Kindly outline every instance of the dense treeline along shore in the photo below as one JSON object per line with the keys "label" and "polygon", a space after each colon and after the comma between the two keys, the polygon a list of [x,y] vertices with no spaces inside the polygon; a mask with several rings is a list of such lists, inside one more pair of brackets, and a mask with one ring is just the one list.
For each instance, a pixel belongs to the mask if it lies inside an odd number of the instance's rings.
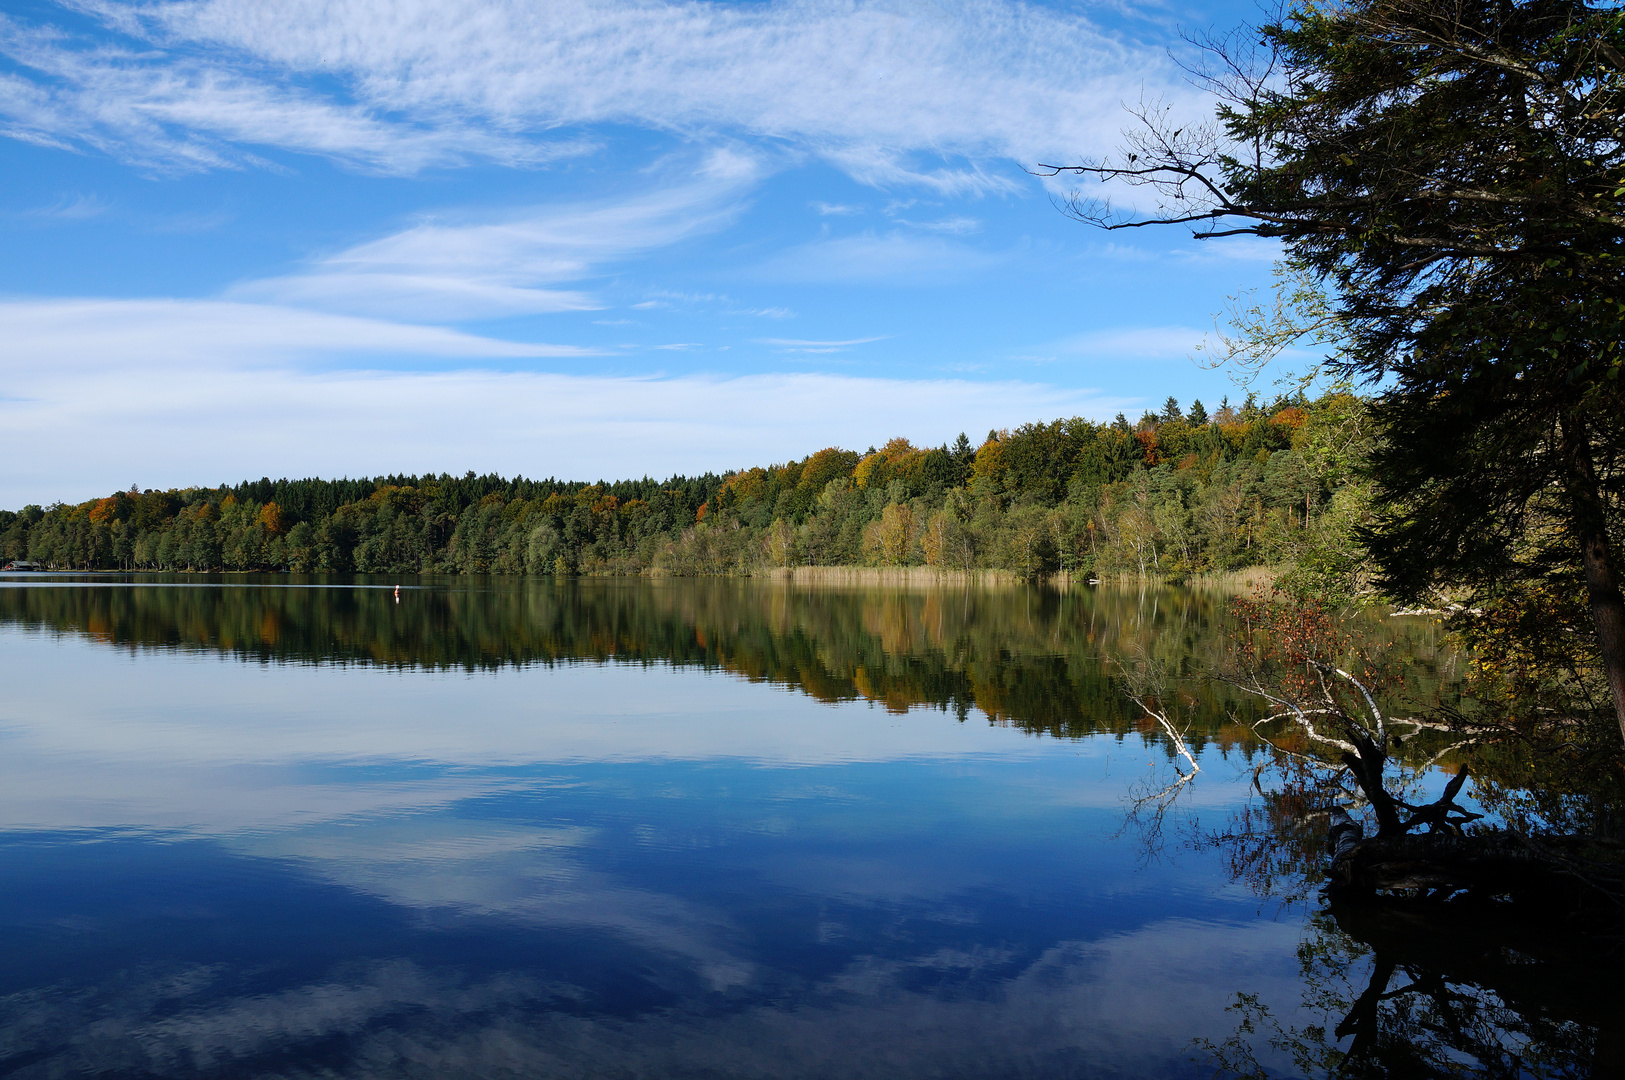
{"label": "dense treeline along shore", "polygon": [[0,555],[57,569],[114,570],[549,574],[739,574],[792,566],[927,566],[950,570],[1000,568],[1031,578],[1056,572],[1181,576],[1292,561],[1331,575],[1348,572],[1342,538],[1368,498],[1353,477],[1368,444],[1365,402],[1344,392],[1207,409],[1196,401],[1187,412],[1171,397],[1161,412],[1100,424],[1077,418],[991,432],[978,448],[965,437],[931,450],[898,438],[865,453],[829,448],[787,463],[716,475],[589,483],[473,475],[281,480],[159,491],[130,490],[83,503],[0,512]]}

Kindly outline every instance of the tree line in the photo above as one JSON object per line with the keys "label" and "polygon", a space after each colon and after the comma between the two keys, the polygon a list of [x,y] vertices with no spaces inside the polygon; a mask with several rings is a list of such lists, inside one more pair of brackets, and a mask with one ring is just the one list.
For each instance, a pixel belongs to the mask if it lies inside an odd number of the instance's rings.
{"label": "tree line", "polygon": [[1359,557],[1347,538],[1368,500],[1358,470],[1372,443],[1367,402],[1344,390],[1309,398],[1301,393],[1207,410],[1199,400],[1184,410],[1173,397],[1135,422],[1062,419],[991,432],[977,447],[963,434],[952,444],[926,449],[900,437],[862,453],[829,447],[798,460],[721,474],[594,483],[468,475],[246,481],[235,485],[144,491],[138,487],[81,503],[0,512],[0,555],[55,569],[577,575],[720,575],[806,565],[930,566],[960,570],[1003,568],[1031,579],[1058,572],[1178,577],[1291,561],[1332,581],[1357,574]]}
{"label": "tree line", "polygon": [[[1138,734],[1157,747],[1142,711],[1121,692],[1120,664],[1138,656],[1169,670],[1198,670],[1219,663],[1226,646],[1227,593],[1219,589],[1183,588],[1031,590],[993,587],[806,589],[789,582],[733,577],[675,581],[537,577],[490,589],[476,578],[408,591],[400,603],[388,587],[327,589],[263,588],[245,581],[208,588],[0,589],[0,626],[85,636],[132,653],[153,649],[231,656],[247,662],[473,672],[577,662],[672,666],[717,671],[786,688],[826,703],[866,700],[897,714],[926,706],[967,721],[977,709],[989,722],[1067,739],[1100,733]],[[1194,745],[1249,755],[1262,746],[1251,727],[1264,713],[1221,680],[1189,684],[1184,702],[1198,720],[1190,734]],[[1364,611],[1350,620],[1360,637],[1391,644],[1417,687],[1443,687],[1452,680],[1451,653],[1438,647],[1438,628],[1427,620],[1390,620]]]}

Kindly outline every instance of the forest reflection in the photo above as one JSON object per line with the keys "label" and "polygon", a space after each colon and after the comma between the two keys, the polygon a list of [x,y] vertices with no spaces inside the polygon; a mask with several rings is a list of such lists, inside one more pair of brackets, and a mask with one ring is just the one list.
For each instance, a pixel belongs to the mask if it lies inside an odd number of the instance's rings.
{"label": "forest reflection", "polygon": [[[212,579],[150,576],[0,588],[0,623],[86,637],[120,648],[195,650],[253,661],[472,671],[584,661],[671,665],[720,671],[793,689],[826,703],[867,700],[894,712],[928,706],[966,717],[974,708],[996,723],[1061,737],[1146,729],[1146,717],[1126,700],[1120,677],[1123,662],[1153,663],[1170,676],[1202,739],[1228,745],[1243,737],[1255,707],[1205,675],[1221,664],[1228,599],[1225,591],[1151,586],[1057,590],[1034,587],[813,588],[760,579],[598,580],[423,578],[396,594],[391,583],[357,577],[240,576]],[[1420,690],[1450,677],[1450,657],[1440,653],[1431,622],[1353,615],[1369,633],[1409,657]]]}
{"label": "forest reflection", "polygon": [[1256,995],[1240,992],[1233,1010],[1240,1018],[1236,1033],[1222,1044],[1207,1044],[1208,1059],[1218,1076],[1259,1077],[1278,1075],[1260,1062],[1271,1051],[1289,1056],[1302,1076],[1383,1080],[1390,1077],[1438,1078],[1591,1077],[1619,1076],[1625,1067],[1625,1037],[1616,1021],[1625,1000],[1608,965],[1598,961],[1618,948],[1618,940],[1602,941],[1556,922],[1511,918],[1491,907],[1474,912],[1444,911],[1425,903],[1390,902],[1378,905],[1333,904],[1311,916],[1298,950],[1304,1006],[1327,1017],[1327,1024],[1283,1024]]}
{"label": "forest reflection", "polygon": [[[672,665],[779,685],[828,703],[867,701],[894,712],[923,707],[1065,739],[1105,733],[1161,740],[1126,694],[1124,666],[1149,663],[1168,673],[1182,712],[1191,718],[1195,752],[1238,748],[1266,768],[1270,751],[1249,735],[1255,707],[1210,675],[1224,666],[1231,592],[1188,588],[813,588],[757,579],[627,580],[412,579],[396,599],[392,579],[274,577],[49,579],[0,584],[0,626],[92,640],[115,649],[189,651],[254,663],[384,667],[406,671],[480,671],[574,663]],[[1613,1021],[1624,1001],[1597,961],[1613,944],[1578,940],[1564,928],[1424,906],[1320,907],[1312,897],[1324,845],[1315,814],[1263,799],[1250,801],[1226,827],[1231,878],[1295,910],[1309,909],[1298,951],[1304,1008],[1326,1020],[1318,1026],[1277,1020],[1270,1004],[1238,985],[1236,1035],[1195,1055],[1223,1075],[1280,1075],[1283,1060],[1293,1061],[1292,1076],[1576,1076],[1617,1074],[1625,1045]],[[1406,660],[1405,694],[1423,701],[1455,682],[1457,658],[1439,642],[1434,623],[1371,611],[1347,616],[1360,632]],[[1243,783],[1214,769],[1212,783]]]}

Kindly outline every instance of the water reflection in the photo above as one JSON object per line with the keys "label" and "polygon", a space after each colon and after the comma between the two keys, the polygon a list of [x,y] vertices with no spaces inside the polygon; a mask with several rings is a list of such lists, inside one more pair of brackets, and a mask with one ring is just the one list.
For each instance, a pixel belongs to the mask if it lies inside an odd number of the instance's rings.
{"label": "water reflection", "polygon": [[1136,871],[1134,856],[1111,843],[1111,816],[1043,796],[1074,776],[1070,761],[941,766],[918,763],[740,769],[699,762],[511,770],[497,789],[453,804],[204,838],[107,830],[16,836],[4,847],[0,910],[7,945],[0,983],[0,1040],[11,1075],[233,1075],[331,1070],[340,1075],[963,1076],[1189,1075],[1188,1038],[1223,1030],[1230,979],[1241,975],[1287,995],[1295,925],[1257,920],[1245,898],[1212,895],[1212,881],[1166,870]]}
{"label": "water reflection", "polygon": [[[1111,659],[1138,653],[1196,673],[1217,647],[1222,595],[1177,592],[809,591],[756,582],[471,583],[455,580],[402,590],[331,587],[52,585],[0,590],[0,1073],[19,1076],[1207,1076],[1205,1042],[1246,1068],[1287,1076],[1322,1066],[1291,1039],[1317,1029],[1334,1051],[1352,1043],[1334,1030],[1379,966],[1361,928],[1260,902],[1231,877],[1222,851],[1192,851],[1152,863],[1122,830],[1122,796],[1162,750],[1122,705]],[[1245,807],[1250,745],[1223,695],[1192,678],[1184,705],[1201,715],[1203,776],[1184,807],[1219,821]],[[1422,624],[1369,624],[1413,654],[1418,681],[1446,677]],[[1269,1012],[1256,1030],[1291,1037],[1236,1042],[1235,992]],[[1329,972],[1345,979],[1346,1002],[1314,980]]]}
{"label": "water reflection", "polygon": [[1241,993],[1234,1008],[1242,1023],[1226,1041],[1206,1047],[1221,1075],[1260,1076],[1272,1073],[1259,1059],[1259,1051],[1290,1054],[1298,1072],[1306,1076],[1380,1078],[1611,1077],[1625,1069],[1625,1038],[1616,1022],[1625,1000],[1611,972],[1597,961],[1618,948],[1618,939],[1602,941],[1566,926],[1510,918],[1497,910],[1445,911],[1425,904],[1398,902],[1377,906],[1335,905],[1313,916],[1299,950],[1304,1001],[1325,1012],[1323,1023],[1291,1023],[1275,1015],[1259,994]]}
{"label": "water reflection", "polygon": [[[995,721],[1063,737],[1140,726],[1144,718],[1125,706],[1110,659],[1141,655],[1183,677],[1214,668],[1224,641],[1220,630],[1230,593],[1161,587],[1057,591],[1032,588],[810,589],[773,581],[728,579],[673,580],[433,579],[395,593],[390,578],[232,575],[197,588],[194,578],[137,577],[133,588],[103,574],[95,587],[6,588],[0,583],[0,624],[70,633],[132,650],[157,648],[222,653],[250,660],[472,672],[574,661],[658,664],[719,671],[793,688],[821,702],[872,701],[895,713],[927,705],[965,716],[973,708]],[[1437,670],[1436,627],[1426,620],[1388,620],[1369,614],[1355,617],[1370,634],[1395,644],[1413,660],[1416,692],[1424,694],[1450,675]],[[1226,712],[1251,716],[1252,702],[1228,697],[1218,683],[1189,677],[1181,689],[1196,712],[1212,721],[1206,734],[1220,737]]]}

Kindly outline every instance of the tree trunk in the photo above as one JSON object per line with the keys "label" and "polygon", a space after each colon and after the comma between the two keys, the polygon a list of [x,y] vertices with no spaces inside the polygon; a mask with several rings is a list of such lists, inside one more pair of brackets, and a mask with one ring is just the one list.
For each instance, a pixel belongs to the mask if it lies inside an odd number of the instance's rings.
{"label": "tree trunk", "polygon": [[1358,753],[1344,753],[1342,757],[1364,794],[1378,821],[1377,838],[1386,838],[1403,834],[1404,830],[1399,814],[1399,808],[1392,795],[1388,793],[1383,783],[1386,760],[1386,748],[1366,738],[1354,737]]}
{"label": "tree trunk", "polygon": [[1567,471],[1565,482],[1572,514],[1572,523],[1581,552],[1590,609],[1596,627],[1599,651],[1621,733],[1625,740],[1625,601],[1614,566],[1607,530],[1606,508],[1600,493],[1586,425],[1580,418],[1567,418],[1561,425]]}

